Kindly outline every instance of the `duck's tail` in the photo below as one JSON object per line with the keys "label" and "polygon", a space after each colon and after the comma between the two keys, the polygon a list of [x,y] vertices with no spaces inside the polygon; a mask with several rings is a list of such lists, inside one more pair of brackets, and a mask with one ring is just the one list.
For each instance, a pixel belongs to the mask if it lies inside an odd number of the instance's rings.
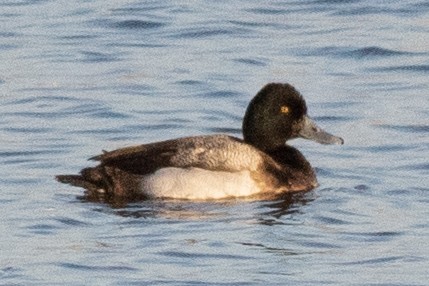
{"label": "duck's tail", "polygon": [[99,166],[82,169],[79,175],[57,175],[56,178],[59,182],[86,189],[89,195],[101,195],[107,198],[120,198],[132,200],[142,197],[139,187],[139,175],[130,174],[118,168],[104,165],[99,165]]}
{"label": "duck's tail", "polygon": [[101,170],[97,167],[93,168],[86,168],[82,170],[79,175],[57,175],[56,177],[57,181],[74,186],[83,188],[89,191],[96,191],[100,189],[106,189],[106,182],[102,178],[104,177],[101,172]]}

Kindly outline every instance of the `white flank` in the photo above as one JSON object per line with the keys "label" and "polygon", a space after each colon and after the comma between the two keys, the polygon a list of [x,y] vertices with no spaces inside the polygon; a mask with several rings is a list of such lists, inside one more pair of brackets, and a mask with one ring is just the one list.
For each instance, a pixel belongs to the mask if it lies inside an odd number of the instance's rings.
{"label": "white flank", "polygon": [[165,198],[201,200],[208,199],[218,199],[230,197],[243,197],[252,195],[261,192],[251,177],[249,171],[232,172],[216,171],[210,171],[199,168],[188,168],[186,169],[171,167],[160,169],[153,174],[144,176],[141,185],[142,191],[148,196],[152,198]]}

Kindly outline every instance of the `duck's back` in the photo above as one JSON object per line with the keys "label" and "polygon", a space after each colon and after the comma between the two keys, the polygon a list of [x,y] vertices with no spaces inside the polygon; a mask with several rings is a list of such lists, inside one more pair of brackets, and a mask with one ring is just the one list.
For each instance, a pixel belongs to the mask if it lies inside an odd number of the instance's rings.
{"label": "duck's back", "polygon": [[99,161],[103,165],[115,166],[134,174],[145,175],[161,168],[170,167],[185,168],[196,167],[208,170],[217,171],[225,171],[232,172],[244,170],[256,171],[268,156],[254,147],[245,143],[240,139],[234,137],[221,134],[215,135],[186,137],[154,143],[124,148],[104,153],[90,159]]}

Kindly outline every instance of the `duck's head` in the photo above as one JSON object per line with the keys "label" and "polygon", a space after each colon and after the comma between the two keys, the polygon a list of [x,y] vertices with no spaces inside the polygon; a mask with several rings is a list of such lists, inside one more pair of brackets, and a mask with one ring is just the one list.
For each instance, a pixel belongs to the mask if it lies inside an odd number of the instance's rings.
{"label": "duck's head", "polygon": [[315,141],[324,144],[343,144],[343,139],[332,135],[319,128],[316,124],[307,114],[307,106],[301,94],[292,86],[288,84],[274,83],[269,83],[259,91],[249,104],[243,120],[243,135],[246,142],[264,151],[268,151],[273,150],[284,145],[287,140],[299,137]]}

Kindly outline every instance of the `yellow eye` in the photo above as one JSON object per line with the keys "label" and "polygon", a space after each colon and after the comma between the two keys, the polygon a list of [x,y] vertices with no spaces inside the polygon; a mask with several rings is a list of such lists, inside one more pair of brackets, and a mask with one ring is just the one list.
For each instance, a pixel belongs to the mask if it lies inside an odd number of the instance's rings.
{"label": "yellow eye", "polygon": [[281,113],[287,114],[288,113],[289,113],[290,110],[288,106],[281,106],[281,110],[280,108]]}

